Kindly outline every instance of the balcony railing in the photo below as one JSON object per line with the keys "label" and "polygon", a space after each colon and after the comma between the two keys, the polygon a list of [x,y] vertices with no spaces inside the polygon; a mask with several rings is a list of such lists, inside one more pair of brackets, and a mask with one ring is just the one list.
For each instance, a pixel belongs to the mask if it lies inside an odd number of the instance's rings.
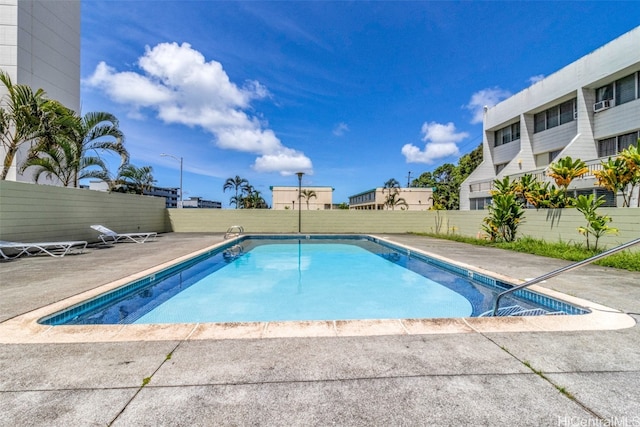
{"label": "balcony railing", "polygon": [[[516,180],[527,174],[531,175],[539,182],[553,182],[553,179],[547,175],[548,165],[546,167],[520,173],[509,175],[511,180]],[[594,159],[585,162],[588,171],[578,179],[587,179],[595,177],[594,171],[602,170],[602,165],[601,161],[605,159]],[[469,184],[470,192],[479,192],[490,191],[493,187],[493,182],[496,178],[493,179]]]}

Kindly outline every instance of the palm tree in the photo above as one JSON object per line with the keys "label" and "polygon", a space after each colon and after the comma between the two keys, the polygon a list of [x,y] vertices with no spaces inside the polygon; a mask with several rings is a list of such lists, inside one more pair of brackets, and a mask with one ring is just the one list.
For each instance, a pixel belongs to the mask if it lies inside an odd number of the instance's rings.
{"label": "palm tree", "polygon": [[[78,155],[79,159],[87,158],[86,162],[77,161],[76,178],[73,186],[78,187],[80,179],[82,175],[82,166],[88,167],[88,165],[99,164],[101,159],[100,154],[104,152],[110,152],[120,156],[121,160],[120,167],[129,163],[129,154],[124,145],[124,136],[119,127],[119,120],[113,115],[106,112],[91,112],[86,114],[81,118],[76,116],[75,126],[73,136],[73,141],[78,147]],[[94,153],[93,157],[88,153]]]}
{"label": "palm tree", "polygon": [[317,200],[317,195],[315,191],[314,190],[310,190],[306,189],[301,191],[301,196],[305,199],[307,207],[307,210],[309,210],[309,202],[311,198],[316,198]]}
{"label": "palm tree", "polygon": [[156,181],[153,176],[153,168],[150,166],[137,167],[131,164],[127,164],[122,166],[119,170],[117,178],[113,182],[111,187],[117,191],[130,192],[137,194],[144,194],[144,191],[150,190]]}
{"label": "palm tree", "polygon": [[408,204],[404,198],[400,197],[398,197],[399,193],[395,192],[394,193],[390,193],[387,197],[385,201],[385,205],[389,208],[390,206],[392,210],[396,210],[395,209],[396,206],[400,206],[403,211],[405,207],[407,209],[409,208]]}
{"label": "palm tree", "polygon": [[254,190],[252,186],[247,195],[243,199],[244,207],[250,209],[260,209],[267,208],[266,202],[261,195],[260,191]]}
{"label": "palm tree", "polygon": [[398,189],[400,188],[400,184],[399,183],[395,178],[392,178],[390,179],[384,183],[384,185],[383,189],[388,189],[391,193],[391,189]]}
{"label": "palm tree", "polygon": [[0,180],[5,180],[17,153],[22,145],[37,138],[42,132],[42,125],[44,113],[43,107],[47,101],[45,93],[41,88],[34,92],[31,87],[25,85],[13,84],[8,74],[0,69],[0,80],[7,89],[6,108],[0,108],[0,140],[5,153],[4,161],[0,175]]}
{"label": "palm tree", "polygon": [[236,175],[235,178],[228,178],[225,182],[223,186],[223,192],[229,189],[235,189],[235,196],[230,199],[230,204],[235,204],[236,209],[239,209],[241,206],[241,197],[239,197],[239,191],[247,187],[249,184],[247,180]]}
{"label": "palm tree", "polygon": [[[35,182],[37,183],[42,175],[46,176],[48,179],[57,178],[63,186],[69,186],[74,184],[78,179],[95,178],[105,181],[109,181],[109,176],[107,170],[107,165],[98,157],[79,157],[77,151],[77,146],[69,139],[65,138],[61,138],[56,145],[46,147],[42,147],[37,151],[32,151],[27,159],[23,164],[20,170],[23,172],[30,167],[34,167],[33,176]],[[79,174],[75,172],[79,170]]]}
{"label": "palm tree", "polygon": [[[23,170],[30,166],[37,166],[36,175],[44,168],[48,176],[56,176],[68,185],[79,186],[79,180],[86,178],[97,178],[105,180],[109,175],[106,163],[100,155],[105,152],[111,152],[121,157],[121,167],[129,162],[129,154],[123,143],[124,137],[118,126],[118,119],[110,113],[102,112],[91,112],[82,117],[77,116],[74,112],[64,107],[60,107],[56,109],[47,108],[51,113],[51,117],[46,123],[55,122],[56,126],[49,125],[47,129],[39,135],[37,144],[30,151],[28,164],[24,164]],[[56,159],[56,173],[49,167],[51,159]],[[35,160],[41,156],[45,161]]]}

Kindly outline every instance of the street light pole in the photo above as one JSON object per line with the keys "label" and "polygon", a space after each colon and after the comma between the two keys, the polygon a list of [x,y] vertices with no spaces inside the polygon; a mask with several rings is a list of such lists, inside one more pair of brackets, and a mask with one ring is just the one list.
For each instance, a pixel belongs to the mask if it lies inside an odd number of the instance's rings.
{"label": "street light pole", "polygon": [[159,154],[163,157],[170,157],[180,162],[180,199],[179,208],[183,208],[183,157],[176,157],[176,156],[164,153]]}
{"label": "street light pole", "polygon": [[305,174],[302,172],[297,172],[296,174],[298,177],[299,184],[298,199],[298,209],[299,213],[298,218],[298,233],[302,232],[301,231],[301,186],[302,176]]}

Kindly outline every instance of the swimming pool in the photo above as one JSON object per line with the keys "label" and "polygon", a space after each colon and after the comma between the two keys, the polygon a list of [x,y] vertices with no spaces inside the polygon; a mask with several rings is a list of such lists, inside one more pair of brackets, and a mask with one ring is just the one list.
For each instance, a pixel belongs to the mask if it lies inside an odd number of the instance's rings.
{"label": "swimming pool", "polygon": [[[133,324],[224,322],[248,322],[290,320],[323,320],[476,317],[490,309],[496,294],[512,286],[508,283],[389,243],[371,236],[245,236],[193,258],[41,319],[40,323],[48,325],[78,324]],[[528,290],[522,290],[509,300],[505,299],[502,306],[516,306],[521,314],[539,314],[549,312],[565,314],[585,314],[586,310]]]}

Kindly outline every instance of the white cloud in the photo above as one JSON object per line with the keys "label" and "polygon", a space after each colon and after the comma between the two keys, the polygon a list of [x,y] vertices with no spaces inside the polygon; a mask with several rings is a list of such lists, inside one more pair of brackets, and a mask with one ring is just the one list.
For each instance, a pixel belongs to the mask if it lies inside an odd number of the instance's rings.
{"label": "white cloud", "polygon": [[115,102],[128,105],[138,117],[141,109],[154,110],[158,118],[167,123],[183,124],[192,127],[199,127],[214,135],[216,143],[220,148],[253,153],[259,155],[254,166],[257,171],[288,173],[293,169],[302,170],[308,173],[312,170],[311,160],[302,153],[284,146],[272,130],[265,128],[258,118],[247,113],[252,100],[269,97],[268,89],[256,81],[247,81],[241,88],[233,83],[219,62],[206,60],[202,54],[194,49],[187,43],[162,43],[152,48],[147,47],[143,56],[138,61],[141,72],[119,72],[101,61],[94,72],[84,83],[101,90]]}
{"label": "white cloud", "polygon": [[347,132],[349,131],[349,126],[345,123],[341,122],[335,126],[332,132],[335,136],[342,136]]}
{"label": "white cloud", "polygon": [[442,124],[434,122],[427,123],[425,122],[421,128],[423,135],[422,139],[425,143],[424,151],[412,144],[405,144],[402,148],[401,152],[405,156],[407,163],[432,163],[436,160],[445,157],[460,154],[456,144],[470,135],[465,132],[457,132],[453,123]]}
{"label": "white cloud", "polygon": [[312,165],[310,160],[303,154],[295,150],[288,149],[288,150],[274,154],[267,154],[257,158],[253,167],[257,172],[278,172],[284,176],[292,175],[301,171],[307,174],[312,174]]}
{"label": "white cloud", "polygon": [[493,107],[499,102],[511,96],[511,92],[496,87],[494,88],[489,88],[481,90],[473,94],[470,101],[465,107],[473,112],[473,116],[471,122],[472,124],[483,123],[484,107]]}
{"label": "white cloud", "polygon": [[544,79],[545,77],[545,75],[541,74],[530,77],[528,80],[531,85],[532,85]]}

